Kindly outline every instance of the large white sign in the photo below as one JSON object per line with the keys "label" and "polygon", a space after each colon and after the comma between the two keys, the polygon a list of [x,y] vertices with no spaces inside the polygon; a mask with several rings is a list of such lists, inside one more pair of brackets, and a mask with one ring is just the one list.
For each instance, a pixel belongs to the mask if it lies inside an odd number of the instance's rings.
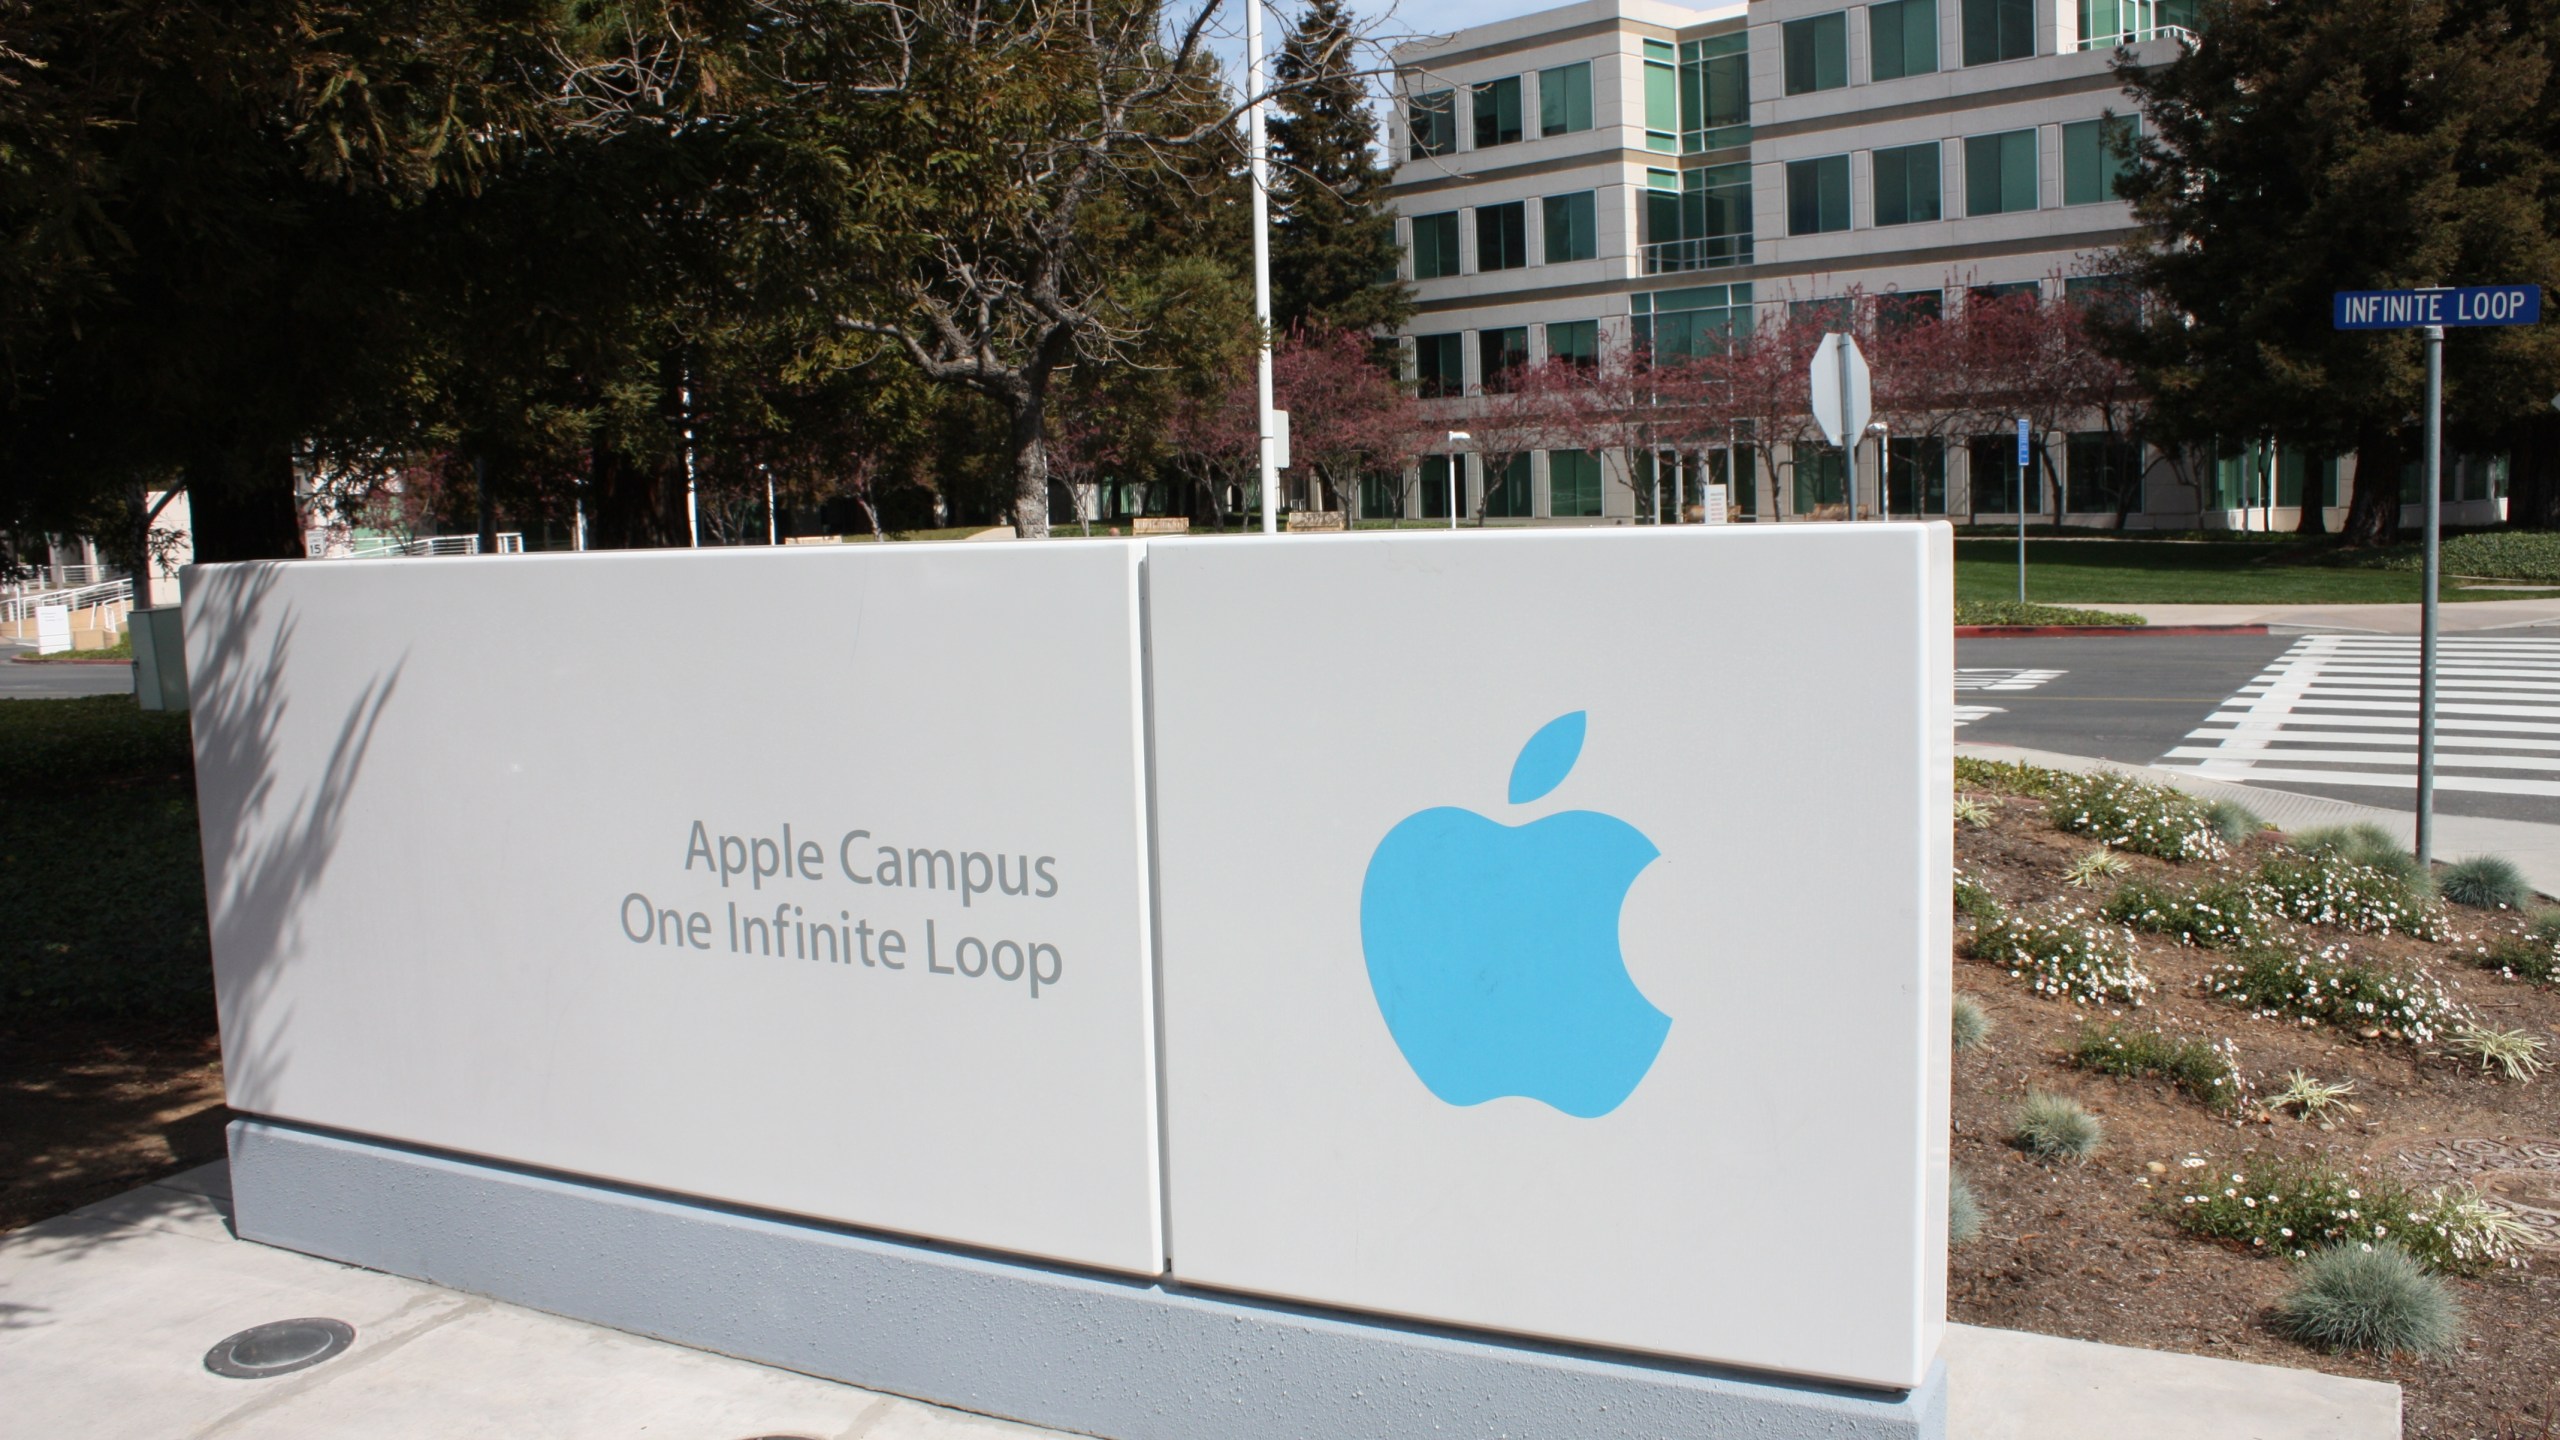
{"label": "large white sign", "polygon": [[1935,1353],[1944,1315],[1951,753],[1952,547],[1946,527],[1908,525],[1208,540],[1152,546],[1148,580],[1173,1271],[1179,1280],[1321,1304],[1892,1387],[1917,1385]]}
{"label": "large white sign", "polygon": [[1143,1274],[1163,1267],[1140,703],[1137,545],[910,546],[223,566],[191,574],[184,588],[212,925],[229,1099],[238,1110],[755,1206]]}

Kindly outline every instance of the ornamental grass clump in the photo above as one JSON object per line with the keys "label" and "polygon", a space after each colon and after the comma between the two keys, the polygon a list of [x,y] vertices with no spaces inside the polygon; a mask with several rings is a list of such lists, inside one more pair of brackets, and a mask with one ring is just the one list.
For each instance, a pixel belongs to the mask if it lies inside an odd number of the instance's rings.
{"label": "ornamental grass clump", "polygon": [[2107,845],[2172,861],[2223,859],[2228,849],[2206,805],[2178,791],[2111,772],[2057,775],[2048,791],[2047,815],[2064,831],[2095,837]]}
{"label": "ornamental grass clump", "polygon": [[2039,1090],[2030,1090],[2016,1113],[2012,1135],[2021,1148],[2042,1158],[2084,1161],[2097,1152],[2103,1140],[2103,1123],[2072,1097]]}
{"label": "ornamental grass clump", "polygon": [[2216,831],[2226,843],[2234,845],[2268,828],[2265,821],[2253,810],[2236,800],[2225,799],[2211,802],[2206,806],[2206,812]]}
{"label": "ornamental grass clump", "polygon": [[2429,1046],[2465,1017],[2443,988],[2422,969],[2406,978],[2355,959],[2341,943],[2312,952],[2294,952],[2271,947],[2249,951],[2208,971],[2204,981],[2209,994],[2249,1007],[2263,1018],[2292,1018],[2307,1026],[2325,1022],[2373,1038],[2385,1036]]}
{"label": "ornamental grass clump", "polygon": [[2194,1099],[2216,1109],[2229,1109],[2240,1101],[2244,1090],[2228,1041],[2217,1044],[2198,1037],[2177,1037],[2157,1030],[2135,1031],[2120,1024],[2084,1027],[2065,1059],[2079,1068],[2125,1077],[2159,1076]]}
{"label": "ornamental grass clump", "polygon": [[2084,909],[2075,908],[2036,915],[2012,914],[1984,927],[1975,937],[1972,953],[1979,959],[2006,967],[2012,978],[2027,980],[2035,993],[2083,1004],[2116,1002],[2139,1006],[2155,984],[2139,967],[2136,941],[2129,930],[2096,920]]}
{"label": "ornamental grass clump", "polygon": [[2280,917],[2273,895],[2244,878],[2223,878],[2188,887],[2151,879],[2135,879],[2120,887],[2103,906],[2104,917],[2138,931],[2172,937],[2185,945],[2221,950],[2236,950],[2266,943]]}
{"label": "ornamental grass clump", "polygon": [[2255,880],[2277,912],[2300,923],[2336,926],[2356,933],[2386,936],[2397,933],[2425,940],[2440,940],[2445,935],[2442,915],[2421,890],[2385,871],[2334,852],[2271,855],[2256,870]]}
{"label": "ornamental grass clump", "polygon": [[1951,1170],[1949,1189],[1949,1240],[1952,1245],[1967,1244],[1978,1237],[1982,1228],[1983,1216],[1979,1200],[1966,1177],[1959,1171]]}
{"label": "ornamental grass clump", "polygon": [[1954,1051],[1968,1052],[1985,1048],[1994,1027],[1991,1019],[1974,1000],[1959,996],[1954,999],[1951,1012],[1951,1039]]}
{"label": "ornamental grass clump", "polygon": [[2179,1197],[2170,1217],[2189,1233],[2299,1260],[2326,1245],[2397,1243],[2427,1269],[2468,1275],[2522,1263],[2522,1248],[2532,1233],[2512,1215],[2489,1204],[2466,1188],[2420,1194],[2389,1180],[2359,1175],[2322,1160],[2248,1158],[2220,1170],[2190,1171],[2189,1189]]}
{"label": "ornamental grass clump", "polygon": [[2496,855],[2474,856],[2447,866],[2437,880],[2437,892],[2449,901],[2472,908],[2496,910],[2521,910],[2532,898],[2532,889],[2520,870],[2511,861]]}
{"label": "ornamental grass clump", "polygon": [[2339,1244],[2322,1248],[2300,1263],[2295,1284],[2274,1307],[2277,1326],[2298,1340],[2334,1351],[2349,1350],[2441,1356],[2457,1346],[2462,1313],[2447,1284],[2397,1245]]}
{"label": "ornamental grass clump", "polygon": [[1952,803],[1952,816],[1960,827],[1974,829],[1986,828],[1995,823],[1996,815],[1991,806],[1979,798],[1970,796],[1957,796]]}

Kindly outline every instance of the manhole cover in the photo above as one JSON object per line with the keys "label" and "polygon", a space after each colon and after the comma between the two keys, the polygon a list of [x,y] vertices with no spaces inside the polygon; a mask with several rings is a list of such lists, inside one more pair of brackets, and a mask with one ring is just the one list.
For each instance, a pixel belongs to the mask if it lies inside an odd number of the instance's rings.
{"label": "manhole cover", "polygon": [[337,1319],[310,1317],[266,1323],[237,1333],[216,1344],[204,1357],[204,1366],[214,1374],[231,1378],[263,1378],[290,1373],[315,1365],[344,1351],[354,1340],[354,1328]]}
{"label": "manhole cover", "polygon": [[2511,1213],[2531,1234],[2530,1244],[2539,1249],[2560,1250],[2560,1139],[2469,1138],[2444,1140],[2404,1151],[2397,1157],[2401,1167],[2426,1178],[2458,1178],[2474,1185],[2484,1198]]}

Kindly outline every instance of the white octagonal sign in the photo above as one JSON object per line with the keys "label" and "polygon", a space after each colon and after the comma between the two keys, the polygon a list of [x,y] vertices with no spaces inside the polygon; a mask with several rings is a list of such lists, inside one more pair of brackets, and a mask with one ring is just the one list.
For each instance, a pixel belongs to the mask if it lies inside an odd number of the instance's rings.
{"label": "white octagonal sign", "polygon": [[737,1203],[1142,1274],[1162,1268],[1138,663],[1138,546],[933,545],[229,565],[191,572],[185,600],[212,933],[229,1103],[241,1111]]}
{"label": "white octagonal sign", "polygon": [[1944,1325],[1953,556],[1943,525],[1571,531],[1156,543],[1147,560],[1172,1266],[1183,1282],[1440,1322],[1897,1388],[1921,1383]]}

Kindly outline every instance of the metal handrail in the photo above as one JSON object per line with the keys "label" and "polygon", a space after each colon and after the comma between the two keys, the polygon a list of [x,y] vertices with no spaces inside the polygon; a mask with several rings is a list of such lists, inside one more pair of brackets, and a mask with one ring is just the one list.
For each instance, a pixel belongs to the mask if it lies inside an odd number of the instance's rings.
{"label": "metal handrail", "polygon": [[1722,268],[1749,263],[1752,259],[1752,237],[1746,234],[1695,238],[1650,243],[1641,247],[1644,271],[1648,275],[1671,274]]}
{"label": "metal handrail", "polygon": [[132,597],[132,581],[128,578],[77,587],[25,592],[0,598],[0,623],[22,622],[40,608],[58,606],[76,610],[129,601]]}

